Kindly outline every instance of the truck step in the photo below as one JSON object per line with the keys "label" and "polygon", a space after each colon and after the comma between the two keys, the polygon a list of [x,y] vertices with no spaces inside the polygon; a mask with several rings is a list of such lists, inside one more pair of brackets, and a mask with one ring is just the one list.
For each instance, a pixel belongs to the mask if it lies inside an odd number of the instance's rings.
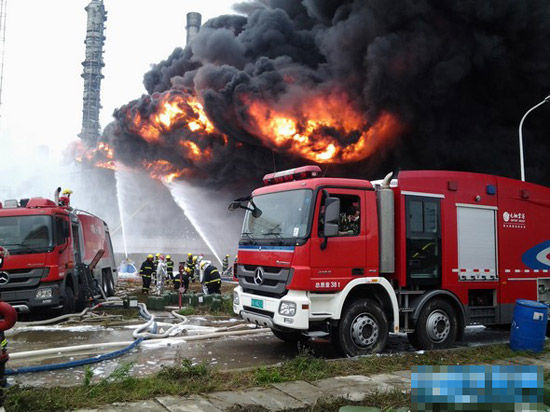
{"label": "truck step", "polygon": [[410,313],[414,312],[415,309],[413,308],[400,308],[399,311],[401,313]]}
{"label": "truck step", "polygon": [[329,336],[329,333],[325,331],[312,331],[304,334],[305,335],[309,337],[315,338],[316,337],[324,337]]}

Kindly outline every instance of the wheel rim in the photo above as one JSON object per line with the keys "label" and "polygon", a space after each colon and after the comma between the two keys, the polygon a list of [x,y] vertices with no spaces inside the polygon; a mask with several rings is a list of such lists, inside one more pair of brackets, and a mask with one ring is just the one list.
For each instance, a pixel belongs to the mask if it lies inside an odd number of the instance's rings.
{"label": "wheel rim", "polygon": [[377,323],[374,318],[367,314],[364,313],[357,316],[353,321],[351,325],[351,331],[353,342],[358,346],[363,347],[367,347],[373,345],[377,341],[379,334],[379,328]]}
{"label": "wheel rim", "polygon": [[441,342],[445,340],[450,334],[451,326],[450,320],[447,314],[441,310],[436,310],[429,315],[426,323],[426,327],[429,338],[434,342]]}

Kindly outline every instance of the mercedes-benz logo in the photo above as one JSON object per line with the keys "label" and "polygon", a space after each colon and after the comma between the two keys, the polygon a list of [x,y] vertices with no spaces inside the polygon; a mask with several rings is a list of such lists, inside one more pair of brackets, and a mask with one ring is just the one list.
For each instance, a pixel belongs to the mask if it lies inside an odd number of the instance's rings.
{"label": "mercedes-benz logo", "polygon": [[10,278],[8,273],[6,272],[0,272],[0,285],[4,285],[8,283]]}
{"label": "mercedes-benz logo", "polygon": [[256,285],[260,285],[263,284],[264,276],[264,271],[263,267],[260,266],[256,268],[254,274],[254,282]]}

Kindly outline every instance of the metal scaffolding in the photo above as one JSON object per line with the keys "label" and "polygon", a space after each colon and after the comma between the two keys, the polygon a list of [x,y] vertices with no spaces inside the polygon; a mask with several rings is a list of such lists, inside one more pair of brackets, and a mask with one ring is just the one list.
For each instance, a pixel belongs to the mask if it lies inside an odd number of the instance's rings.
{"label": "metal scaffolding", "polygon": [[79,136],[87,146],[92,147],[96,146],[100,136],[99,112],[101,108],[100,99],[100,90],[101,80],[104,76],[100,73],[104,66],[103,59],[103,49],[105,38],[104,33],[107,17],[107,13],[103,4],[103,0],[92,0],[85,9],[88,15],[87,22],[87,33],[85,42],[86,46],[82,77],[84,81],[83,108],[82,130]]}

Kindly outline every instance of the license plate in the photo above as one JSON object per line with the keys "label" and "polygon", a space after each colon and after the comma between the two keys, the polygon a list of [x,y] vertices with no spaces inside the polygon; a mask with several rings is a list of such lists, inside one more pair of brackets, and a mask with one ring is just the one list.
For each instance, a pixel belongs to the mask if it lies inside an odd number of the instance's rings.
{"label": "license plate", "polygon": [[254,307],[262,309],[263,307],[263,300],[257,299],[251,299],[251,306]]}

